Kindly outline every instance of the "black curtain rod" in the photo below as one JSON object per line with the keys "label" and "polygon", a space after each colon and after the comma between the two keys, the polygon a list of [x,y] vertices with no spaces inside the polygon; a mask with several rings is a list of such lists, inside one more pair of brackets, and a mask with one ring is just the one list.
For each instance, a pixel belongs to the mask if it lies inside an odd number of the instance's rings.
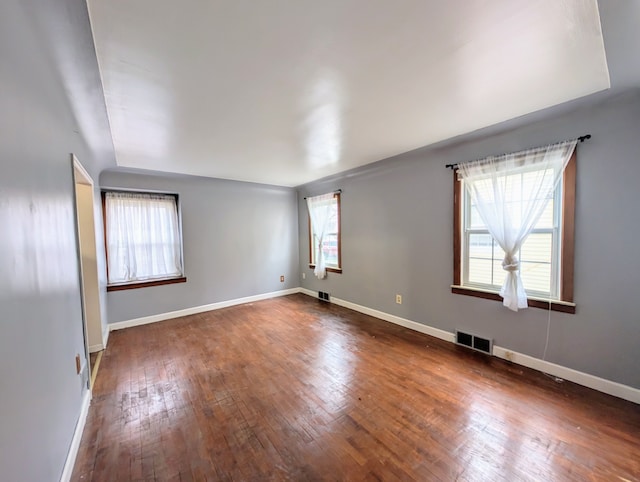
{"label": "black curtain rod", "polygon": [[[586,134],[588,135],[581,136],[576,139],[581,143],[585,141],[586,140],[591,139],[592,136],[590,134]],[[459,163],[454,163],[456,164],[448,164],[447,163],[446,168],[455,169],[457,168],[458,164]],[[495,157],[499,157],[501,156],[497,156]]]}
{"label": "black curtain rod", "polygon": [[[342,191],[342,189],[338,189],[331,192],[335,194],[337,193],[341,193]],[[306,197],[302,198],[305,200],[308,198]]]}

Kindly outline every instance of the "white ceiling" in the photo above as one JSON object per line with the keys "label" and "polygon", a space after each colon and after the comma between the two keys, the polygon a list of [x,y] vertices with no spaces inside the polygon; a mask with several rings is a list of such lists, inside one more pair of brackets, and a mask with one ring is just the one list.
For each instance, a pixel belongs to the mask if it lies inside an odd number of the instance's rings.
{"label": "white ceiling", "polygon": [[88,0],[90,14],[118,166],[131,167],[289,186],[294,186],[449,138],[608,88],[609,78],[596,0],[187,0]]}

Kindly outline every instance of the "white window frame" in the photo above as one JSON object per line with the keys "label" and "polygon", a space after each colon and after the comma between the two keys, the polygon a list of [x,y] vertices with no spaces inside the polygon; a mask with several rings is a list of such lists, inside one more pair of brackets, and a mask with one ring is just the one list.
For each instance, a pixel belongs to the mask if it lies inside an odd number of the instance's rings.
{"label": "white window frame", "polygon": [[[550,291],[538,291],[524,287],[528,296],[545,299],[560,300],[560,288],[561,266],[560,259],[562,212],[562,195],[563,183],[559,182],[553,194],[553,227],[535,228],[531,231],[530,236],[539,233],[550,233],[552,237],[550,276]],[[461,286],[490,291],[499,293],[502,283],[487,284],[469,281],[469,242],[472,234],[485,234],[491,237],[488,228],[471,227],[471,197],[468,190],[464,188],[464,180],[462,192],[464,197],[463,206],[463,229],[462,256],[462,275]],[[494,250],[499,247],[492,237],[492,268],[495,261],[502,261],[501,257],[494,257]],[[523,259],[518,251],[518,258],[522,265],[528,261]],[[516,174],[535,171],[534,169]]]}

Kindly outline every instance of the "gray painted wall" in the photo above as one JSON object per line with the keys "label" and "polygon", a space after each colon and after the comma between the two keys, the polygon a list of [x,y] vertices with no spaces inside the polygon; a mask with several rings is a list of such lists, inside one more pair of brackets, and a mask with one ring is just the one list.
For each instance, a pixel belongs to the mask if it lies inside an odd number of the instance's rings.
{"label": "gray painted wall", "polygon": [[85,2],[80,0],[46,1],[3,0],[0,4],[0,240],[0,319],[3,325],[0,340],[0,475],[1,480],[38,481],[57,481],[61,475],[86,390],[83,377],[76,375],[75,356],[84,352],[74,210],[74,192],[70,154],[74,151],[96,181],[102,167],[115,164]]}
{"label": "gray painted wall", "polygon": [[[179,193],[182,218],[184,262],[187,283],[167,285],[108,293],[109,322],[121,321],[291,288],[299,286],[298,264],[297,201],[295,189],[199,177],[159,175],[127,171],[104,171],[100,178],[100,186],[171,192]],[[280,282],[280,275],[285,275],[285,283]]]}
{"label": "gray painted wall", "polygon": [[[493,338],[497,345],[538,358],[543,356],[548,315],[546,310],[531,308],[513,314],[499,303],[450,293],[453,276],[452,174],[445,164],[542,145],[588,133],[594,137],[578,147],[575,264],[575,298],[578,312],[573,316],[552,311],[548,361],[640,389],[640,315],[636,303],[640,280],[640,264],[635,255],[640,228],[637,198],[640,163],[638,138],[640,119],[640,90],[634,90],[597,104],[526,124],[521,119],[517,128],[504,125],[443,145],[418,150],[333,178],[303,186],[299,190],[299,239],[300,271],[307,274],[301,285],[307,289],[328,291],[335,297],[451,332],[460,329]],[[303,197],[329,191],[341,187],[343,274],[329,273],[327,280],[316,280],[308,266],[308,223]],[[395,304],[395,293],[403,294],[403,305]]]}
{"label": "gray painted wall", "polygon": [[[180,191],[183,208],[188,283],[108,295],[115,321],[297,286],[300,271],[308,273],[304,287],[329,290],[336,296],[445,329],[459,327],[493,335],[501,345],[539,357],[543,347],[546,312],[532,309],[514,315],[503,310],[498,303],[451,295],[448,288],[451,278],[451,176],[442,164],[535,145],[590,131],[595,138],[581,147],[579,163],[576,262],[576,298],[579,312],[574,316],[553,313],[549,360],[640,388],[637,351],[639,318],[632,305],[638,282],[635,252],[638,224],[633,180],[638,177],[637,132],[639,101],[636,92],[600,106],[558,116],[548,122],[525,125],[508,134],[474,135],[471,141],[411,153],[348,177],[302,188],[297,210],[295,193],[281,189],[221,181],[112,175],[122,185]],[[75,371],[74,354],[83,352],[70,152],[74,152],[97,183],[101,170],[115,165],[114,156],[85,2],[80,0],[3,0],[0,4],[0,242],[0,417],[0,471],[2,480],[41,481],[59,479],[86,389]],[[312,280],[306,266],[306,218],[301,196],[343,186],[344,242],[344,274],[321,282]],[[638,87],[640,64],[635,61],[640,3],[629,1],[599,2],[613,89]],[[99,251],[102,317],[106,323],[105,268]],[[604,233],[613,237],[614,248],[602,250]],[[404,294],[404,305],[393,304],[394,293]],[[277,280],[281,273],[288,277],[284,286]],[[101,223],[97,223],[97,238],[102,240]],[[96,201],[97,220],[102,214]]]}

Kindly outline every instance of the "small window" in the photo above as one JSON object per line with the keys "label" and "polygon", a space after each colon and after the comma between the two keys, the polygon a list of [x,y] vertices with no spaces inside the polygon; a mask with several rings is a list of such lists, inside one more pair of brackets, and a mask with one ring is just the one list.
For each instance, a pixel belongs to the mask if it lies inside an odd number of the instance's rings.
{"label": "small window", "polygon": [[341,246],[340,223],[340,192],[313,197],[307,199],[309,214],[309,245],[310,267],[318,268],[318,255],[322,254],[324,267],[326,271],[335,272],[341,272]]}
{"label": "small window", "polygon": [[108,290],[127,289],[153,285],[187,281],[183,276],[182,260],[182,242],[178,211],[177,195],[133,192],[109,192],[103,192],[103,202],[107,259]]}
{"label": "small window", "polygon": [[[576,155],[574,151],[555,190],[550,195],[548,203],[518,253],[519,273],[526,290],[529,306],[574,313],[573,296],[573,255]],[[489,232],[467,190],[454,171],[454,281],[451,292],[491,299],[502,300],[499,293],[507,273],[501,265],[505,254]],[[531,178],[540,174],[531,169],[505,173],[504,184],[514,199],[530,195]]]}

